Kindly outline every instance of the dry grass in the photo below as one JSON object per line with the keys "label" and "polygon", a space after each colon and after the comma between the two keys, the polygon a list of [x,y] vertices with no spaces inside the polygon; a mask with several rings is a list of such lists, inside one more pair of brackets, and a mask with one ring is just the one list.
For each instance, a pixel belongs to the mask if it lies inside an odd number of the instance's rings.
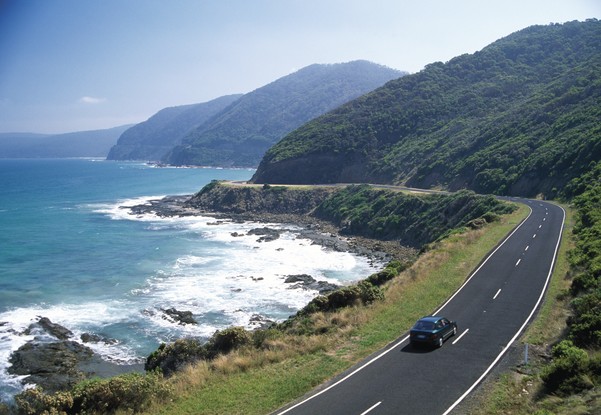
{"label": "dry grass", "polygon": [[211,371],[208,363],[204,361],[201,361],[187,366],[180,371],[177,376],[172,377],[169,381],[177,395],[182,395],[186,393],[190,390],[193,390],[201,388],[206,385],[207,381],[211,375]]}

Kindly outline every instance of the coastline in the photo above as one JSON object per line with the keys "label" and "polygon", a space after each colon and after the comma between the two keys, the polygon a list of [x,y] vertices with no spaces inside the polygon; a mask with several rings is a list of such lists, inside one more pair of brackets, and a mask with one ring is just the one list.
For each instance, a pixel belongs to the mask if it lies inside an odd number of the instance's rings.
{"label": "coastline", "polygon": [[[151,200],[142,205],[120,207],[132,215],[153,214],[161,217],[202,216],[214,218],[212,225],[219,226],[222,222],[249,223],[257,223],[256,229],[265,233],[256,233],[263,238],[269,238],[272,232],[282,232],[282,229],[276,230],[268,228],[270,223],[284,226],[285,230],[294,233],[300,238],[310,240],[312,245],[318,245],[327,250],[352,253],[367,258],[370,265],[378,267],[394,259],[410,259],[417,253],[414,249],[403,247],[396,242],[374,240],[360,237],[340,235],[340,229],[331,223],[318,219],[307,214],[291,213],[272,213],[258,212],[228,213],[212,211],[189,206],[189,202],[193,195],[183,195]],[[67,328],[54,324],[48,320],[48,325],[57,330],[67,332],[65,338],[56,340],[51,347],[39,347],[32,343],[30,349],[35,349],[29,354],[30,350],[21,351],[20,356],[25,356],[31,366],[23,368],[20,374],[36,380],[36,384],[47,390],[61,390],[79,380],[94,378],[108,378],[128,373],[144,373],[144,363],[121,364],[105,360],[84,345],[72,353],[74,339]],[[69,350],[68,358],[70,362],[68,368],[60,365],[51,366],[55,356],[65,353],[65,349]],[[46,328],[43,329],[52,337],[57,337]],[[106,338],[97,341],[108,341]]]}
{"label": "coastline", "polygon": [[275,223],[302,228],[294,232],[320,246],[340,252],[347,252],[368,257],[371,261],[387,262],[391,260],[405,260],[415,258],[418,253],[417,249],[401,245],[398,241],[389,241],[374,239],[353,235],[341,235],[341,228],[329,222],[315,217],[307,213],[273,213],[257,210],[247,210],[243,212],[225,212],[193,206],[190,202],[196,195],[182,195],[178,196],[167,196],[161,199],[151,200],[146,204],[129,207],[132,214],[154,214],[161,217],[186,216],[205,216],[214,218],[218,221],[225,220],[241,223],[248,222],[254,222],[262,224]]}

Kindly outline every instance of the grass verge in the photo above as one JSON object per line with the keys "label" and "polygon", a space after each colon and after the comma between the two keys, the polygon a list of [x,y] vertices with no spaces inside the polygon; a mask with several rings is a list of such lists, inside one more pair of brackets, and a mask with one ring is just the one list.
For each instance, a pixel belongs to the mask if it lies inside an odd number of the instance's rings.
{"label": "grass verge", "polygon": [[[162,403],[153,407],[147,414],[267,414],[296,399],[397,338],[401,334],[407,331],[417,318],[434,310],[459,287],[480,262],[528,213],[528,208],[521,206],[517,211],[482,229],[453,234],[443,241],[431,245],[427,251],[419,257],[415,264],[389,283],[386,289],[385,300],[366,307],[355,307],[328,314],[320,313],[312,317],[312,325],[320,324],[325,334],[317,336],[284,336],[267,343],[266,351],[258,352],[241,350],[226,356],[218,364],[202,362],[179,373],[169,380],[176,391],[174,399],[168,404]],[[271,353],[271,358],[252,353]]]}

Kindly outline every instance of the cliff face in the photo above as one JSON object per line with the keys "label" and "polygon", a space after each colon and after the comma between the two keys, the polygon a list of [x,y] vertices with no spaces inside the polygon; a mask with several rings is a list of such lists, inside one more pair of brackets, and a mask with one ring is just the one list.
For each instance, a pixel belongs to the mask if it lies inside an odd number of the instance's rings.
{"label": "cliff face", "polygon": [[203,211],[239,214],[251,213],[256,214],[291,214],[304,215],[309,214],[336,190],[328,188],[297,189],[285,187],[264,186],[260,187],[241,187],[221,185],[217,182],[212,182],[186,202],[186,207],[194,208]]}

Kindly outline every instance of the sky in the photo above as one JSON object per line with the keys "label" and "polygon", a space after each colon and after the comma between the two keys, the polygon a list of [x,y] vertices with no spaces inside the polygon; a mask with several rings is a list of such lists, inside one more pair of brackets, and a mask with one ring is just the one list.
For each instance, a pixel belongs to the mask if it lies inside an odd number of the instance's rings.
{"label": "sky", "polygon": [[458,55],[475,52],[498,39],[529,26],[601,17],[601,0],[236,0],[0,0],[0,132],[59,133],[100,129],[142,122],[164,107],[205,102],[224,95],[249,92],[311,64],[341,63],[361,59],[412,73],[435,61],[445,62]]}

